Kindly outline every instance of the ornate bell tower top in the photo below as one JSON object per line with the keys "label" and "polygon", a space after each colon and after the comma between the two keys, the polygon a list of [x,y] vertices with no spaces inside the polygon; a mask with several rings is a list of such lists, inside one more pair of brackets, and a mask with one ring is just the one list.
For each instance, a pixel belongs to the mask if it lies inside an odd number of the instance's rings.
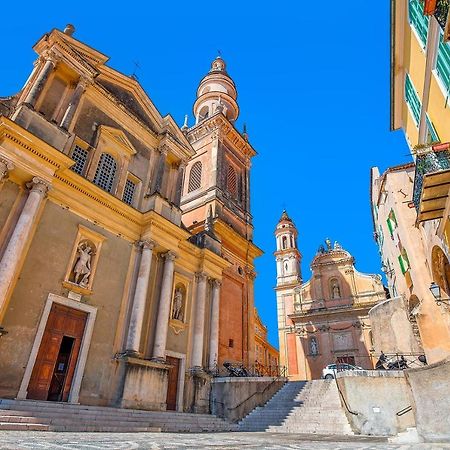
{"label": "ornate bell tower top", "polygon": [[197,92],[197,98],[193,107],[193,112],[196,120],[196,124],[210,117],[217,112],[222,112],[229,121],[233,122],[239,117],[239,107],[237,103],[237,90],[234,82],[228,74],[226,68],[226,62],[218,55],[211,64],[211,67],[208,73],[200,82]]}
{"label": "ornate bell tower top", "polygon": [[284,209],[282,215],[276,227],[275,233],[277,249],[274,254],[277,262],[277,286],[289,284],[295,284],[301,282],[301,268],[300,270],[301,255],[297,247],[297,237],[298,233],[295,225]]}

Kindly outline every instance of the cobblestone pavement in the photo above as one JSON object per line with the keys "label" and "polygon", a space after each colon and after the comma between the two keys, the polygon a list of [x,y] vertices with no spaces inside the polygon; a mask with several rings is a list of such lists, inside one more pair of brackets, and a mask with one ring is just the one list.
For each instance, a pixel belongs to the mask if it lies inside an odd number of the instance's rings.
{"label": "cobblestone pavement", "polygon": [[228,450],[237,449],[267,449],[271,450],[308,449],[364,449],[368,450],[375,449],[415,449],[419,450],[432,449],[450,449],[450,444],[432,444],[396,445],[387,443],[385,439],[369,437],[352,437],[283,434],[277,433],[211,433],[197,434],[165,433],[68,433],[0,431],[0,449],[12,449],[16,450],[31,449],[87,450],[106,449],[122,450],[141,449],[183,449],[187,450],[194,449]]}

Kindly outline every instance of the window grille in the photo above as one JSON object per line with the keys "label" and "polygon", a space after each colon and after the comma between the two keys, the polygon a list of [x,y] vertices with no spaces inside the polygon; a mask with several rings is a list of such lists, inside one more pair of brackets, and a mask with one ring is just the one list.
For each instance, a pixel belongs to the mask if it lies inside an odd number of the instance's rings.
{"label": "window grille", "polygon": [[136,184],[131,180],[127,178],[125,185],[123,195],[123,201],[129,205],[132,205],[136,188]]}
{"label": "window grille", "polygon": [[188,188],[188,192],[191,192],[196,190],[200,188],[201,187],[202,167],[202,162],[198,161],[193,164],[193,165],[190,171],[189,181]]}
{"label": "window grille", "polygon": [[102,153],[95,175],[94,179],[94,183],[106,191],[111,192],[112,190],[116,172],[117,170],[117,165],[115,160],[110,154],[106,153]]}
{"label": "window grille", "polygon": [[76,162],[71,168],[74,172],[80,175],[82,175],[83,174],[87,159],[88,155],[88,151],[84,149],[77,145],[73,148],[72,155],[71,154],[72,159]]}
{"label": "window grille", "polygon": [[425,48],[427,37],[429,18],[423,14],[423,4],[418,0],[409,0],[409,19],[410,23],[414,28],[419,38],[423,48]]}
{"label": "window grille", "polygon": [[227,189],[230,194],[235,198],[237,197],[237,177],[235,169],[230,165],[229,167],[228,165],[227,176]]}
{"label": "window grille", "polygon": [[420,117],[421,104],[416,90],[415,89],[409,74],[406,74],[405,83],[405,95],[406,101],[410,108],[411,113],[415,121],[416,125],[419,123]]}

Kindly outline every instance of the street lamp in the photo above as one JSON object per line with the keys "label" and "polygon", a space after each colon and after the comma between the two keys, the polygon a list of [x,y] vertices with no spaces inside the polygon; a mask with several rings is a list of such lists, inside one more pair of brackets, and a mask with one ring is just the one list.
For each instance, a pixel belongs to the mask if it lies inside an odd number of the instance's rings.
{"label": "street lamp", "polygon": [[442,300],[441,295],[441,289],[439,285],[433,281],[430,286],[429,288],[432,294],[435,299],[437,305],[440,306],[442,302],[443,303],[450,304],[448,300]]}

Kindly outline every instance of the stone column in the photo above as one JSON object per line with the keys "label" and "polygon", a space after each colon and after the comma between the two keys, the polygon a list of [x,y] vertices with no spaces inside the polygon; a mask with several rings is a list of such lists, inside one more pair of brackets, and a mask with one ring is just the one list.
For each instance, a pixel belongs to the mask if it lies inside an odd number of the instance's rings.
{"label": "stone column", "polygon": [[26,185],[30,190],[29,194],[7,246],[0,262],[0,312],[4,309],[9,291],[12,285],[24,251],[29,243],[30,237],[37,218],[40,207],[49,189],[49,184],[40,178],[34,177],[31,182]]}
{"label": "stone column", "polygon": [[0,183],[5,179],[7,178],[9,171],[13,170],[14,166],[12,162],[4,158],[0,157]]}
{"label": "stone column", "polygon": [[146,303],[151,266],[154,243],[150,241],[143,241],[138,244],[142,249],[142,252],[136,284],[130,321],[127,339],[126,348],[127,353],[139,355],[139,349]]}
{"label": "stone column", "polygon": [[184,177],[185,173],[186,164],[183,160],[179,165],[178,170],[176,185],[176,189],[175,194],[174,203],[176,206],[180,206],[180,205],[182,194]]}
{"label": "stone column", "polygon": [[80,78],[80,79],[72,95],[71,99],[63,117],[60,124],[60,127],[66,130],[68,129],[78,106],[82,95],[86,88],[88,83],[85,78]]}
{"label": "stone column", "polygon": [[166,146],[162,146],[159,150],[160,152],[159,158],[157,164],[154,181],[153,182],[153,187],[151,190],[152,195],[156,192],[161,193],[162,186],[165,169],[165,164],[168,151]]}
{"label": "stone column", "polygon": [[201,272],[202,273],[196,273],[196,283],[197,285],[196,300],[193,331],[193,340],[191,362],[192,368],[198,369],[202,369],[204,334],[205,314],[205,310],[207,275]]}
{"label": "stone column", "polygon": [[53,70],[56,66],[56,59],[52,56],[48,56],[45,60],[42,68],[32,86],[30,90],[24,100],[24,102],[34,108],[36,102],[49,76]]}
{"label": "stone column", "polygon": [[165,260],[162,283],[157,318],[155,335],[152,360],[163,362],[165,361],[165,355],[167,336],[168,326],[170,311],[172,293],[172,289],[174,270],[174,261],[177,255],[173,252],[169,251],[164,256]]}
{"label": "stone column", "polygon": [[219,317],[220,295],[220,290],[221,282],[218,280],[213,280],[212,285],[212,299],[211,312],[210,329],[209,362],[209,366],[210,370],[214,368],[218,363],[219,335]]}

